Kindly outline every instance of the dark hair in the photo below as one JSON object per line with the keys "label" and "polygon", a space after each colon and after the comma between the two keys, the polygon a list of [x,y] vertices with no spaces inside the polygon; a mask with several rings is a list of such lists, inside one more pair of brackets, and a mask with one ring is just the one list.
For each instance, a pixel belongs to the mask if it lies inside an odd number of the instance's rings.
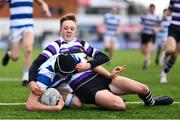
{"label": "dark hair", "polygon": [[62,26],[63,22],[67,20],[71,20],[75,22],[76,23],[77,22],[76,15],[74,13],[70,13],[68,14],[67,14],[62,17],[61,16],[60,22],[60,26]]}
{"label": "dark hair", "polygon": [[150,4],[149,7],[152,8],[150,7],[155,7],[155,5],[154,4]]}
{"label": "dark hair", "polygon": [[164,13],[169,9],[164,9],[163,12]]}

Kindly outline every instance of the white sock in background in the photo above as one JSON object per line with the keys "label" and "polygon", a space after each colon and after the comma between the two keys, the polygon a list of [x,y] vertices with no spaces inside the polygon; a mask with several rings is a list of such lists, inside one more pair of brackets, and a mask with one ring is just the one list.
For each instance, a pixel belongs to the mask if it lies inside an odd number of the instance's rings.
{"label": "white sock in background", "polygon": [[22,80],[24,81],[28,81],[29,71],[29,69],[24,69],[23,71],[23,75]]}

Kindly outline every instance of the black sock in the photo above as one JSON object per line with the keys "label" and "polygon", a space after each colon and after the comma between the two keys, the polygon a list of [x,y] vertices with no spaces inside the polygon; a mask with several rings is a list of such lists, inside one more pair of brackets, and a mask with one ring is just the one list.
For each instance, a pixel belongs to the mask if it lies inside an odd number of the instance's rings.
{"label": "black sock", "polygon": [[175,62],[175,60],[171,58],[167,61],[165,68],[164,69],[165,74],[166,73],[168,73],[174,64]]}
{"label": "black sock", "polygon": [[144,101],[145,105],[154,105],[155,101],[151,93],[151,91],[150,91],[145,95],[139,95],[140,98]]}

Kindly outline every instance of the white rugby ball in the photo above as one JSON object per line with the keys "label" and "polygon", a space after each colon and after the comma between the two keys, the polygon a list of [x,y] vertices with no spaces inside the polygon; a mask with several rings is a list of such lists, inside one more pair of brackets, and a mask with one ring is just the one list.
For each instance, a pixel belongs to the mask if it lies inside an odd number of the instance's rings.
{"label": "white rugby ball", "polygon": [[48,88],[45,93],[41,96],[40,101],[41,103],[47,105],[52,106],[57,105],[58,101],[61,99],[61,96],[59,92],[57,92],[59,91],[54,88]]}

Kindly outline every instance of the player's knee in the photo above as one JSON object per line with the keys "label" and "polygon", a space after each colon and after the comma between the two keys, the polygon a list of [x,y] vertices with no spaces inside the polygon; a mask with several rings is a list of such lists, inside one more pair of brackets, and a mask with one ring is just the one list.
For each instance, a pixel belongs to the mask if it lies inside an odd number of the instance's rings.
{"label": "player's knee", "polygon": [[169,37],[166,42],[167,46],[166,44],[166,53],[171,54],[173,54],[175,52],[176,48],[176,43],[174,38],[173,37]]}
{"label": "player's knee", "polygon": [[125,110],[126,108],[126,106],[124,102],[114,102],[113,105],[115,109],[120,110]]}
{"label": "player's knee", "polygon": [[166,47],[166,53],[169,54],[174,54],[174,53],[176,49],[177,48],[170,47]]}
{"label": "player's knee", "polygon": [[149,92],[149,89],[147,85],[143,84],[140,86],[140,94],[145,95]]}
{"label": "player's knee", "polygon": [[126,106],[124,102],[121,98],[120,99],[118,95],[115,99],[112,98],[111,102],[107,103],[108,104],[111,106],[110,108],[118,110],[125,110],[126,108]]}
{"label": "player's knee", "polygon": [[32,47],[28,47],[25,49],[25,53],[28,55],[32,53],[33,48]]}
{"label": "player's knee", "polygon": [[11,57],[12,62],[13,61],[17,61],[19,58],[19,54],[12,54]]}

